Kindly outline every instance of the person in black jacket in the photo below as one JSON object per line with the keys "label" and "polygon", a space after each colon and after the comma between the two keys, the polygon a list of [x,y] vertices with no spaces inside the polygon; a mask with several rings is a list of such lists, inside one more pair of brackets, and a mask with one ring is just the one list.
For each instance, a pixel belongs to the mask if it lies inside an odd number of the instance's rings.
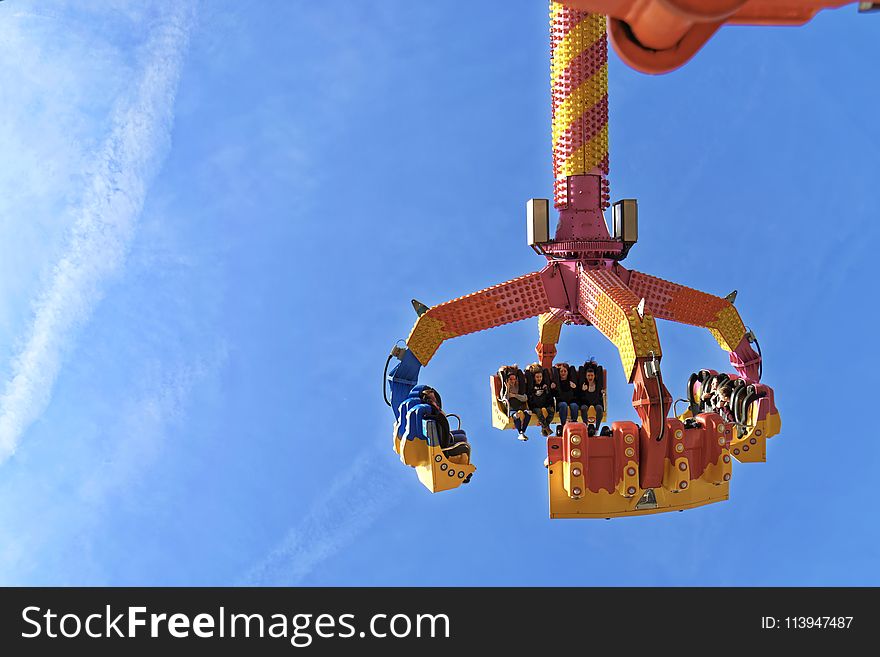
{"label": "person in black jacket", "polygon": [[554,415],[554,403],[550,385],[544,378],[544,371],[538,363],[528,367],[531,376],[531,380],[527,390],[528,404],[529,408],[537,418],[542,427],[542,435],[548,437],[551,433],[550,424]]}
{"label": "person in black jacket", "polygon": [[578,413],[578,405],[576,401],[577,384],[574,379],[572,370],[567,363],[559,363],[554,366],[554,379],[551,385],[551,390],[556,402],[560,420],[560,426],[564,425],[570,416],[572,421],[577,421]]}
{"label": "person in black jacket", "polygon": [[439,434],[440,448],[448,448],[452,444],[451,435],[448,419],[442,410],[438,394],[434,389],[426,386],[420,393],[420,400],[431,407],[431,411],[425,414],[424,418],[430,420],[435,420]]}
{"label": "person in black jacket", "polygon": [[[457,464],[464,465],[470,463],[470,445],[465,441],[461,441],[453,448],[455,442],[451,433],[448,418],[442,409],[439,394],[433,388],[426,386],[420,394],[420,399],[431,407],[431,411],[424,415],[425,419],[435,421],[438,430],[440,446],[449,461]],[[462,483],[469,483],[470,477]]]}
{"label": "person in black jacket", "polygon": [[[598,383],[596,375],[596,369],[592,364],[588,364],[584,370],[584,379],[581,384],[578,395],[582,420],[588,427],[592,426],[594,431],[598,429],[598,425],[601,421],[604,414],[602,389]],[[596,415],[595,424],[590,421],[588,417],[588,410],[590,406],[594,406]]]}

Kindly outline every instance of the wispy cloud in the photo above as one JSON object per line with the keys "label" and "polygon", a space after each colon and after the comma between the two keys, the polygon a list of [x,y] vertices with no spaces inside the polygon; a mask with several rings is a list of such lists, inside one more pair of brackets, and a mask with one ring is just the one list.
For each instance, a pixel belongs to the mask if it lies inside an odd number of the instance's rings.
{"label": "wispy cloud", "polygon": [[54,268],[51,278],[34,305],[34,318],[23,346],[13,361],[11,376],[0,399],[0,463],[13,454],[24,432],[42,413],[50,402],[52,389],[62,364],[64,351],[73,336],[88,320],[101,297],[105,283],[122,268],[143,206],[147,189],[169,146],[175,94],[193,17],[193,6],[188,3],[173,3],[165,6],[166,13],[149,38],[144,51],[144,68],[132,91],[119,101],[111,117],[109,135],[96,153],[91,174],[81,201],[73,210],[76,217],[65,252]]}
{"label": "wispy cloud", "polygon": [[192,392],[200,385],[215,378],[227,361],[228,349],[224,341],[216,341],[212,348],[199,357],[190,359],[188,363],[165,367],[144,375],[147,385],[141,394],[124,402],[119,410],[119,421],[117,429],[108,435],[108,444],[102,447],[103,460],[92,469],[88,477],[82,481],[78,491],[84,503],[104,502],[110,492],[131,486],[158,457],[163,448],[170,425],[181,422]]}
{"label": "wispy cloud", "polygon": [[[221,340],[212,342],[201,354],[170,364],[148,364],[137,369],[138,392],[119,394],[100,424],[102,428],[93,433],[86,431],[78,436],[78,444],[60,452],[66,467],[55,472],[50,485],[40,485],[40,479],[22,470],[13,472],[10,479],[0,480],[0,534],[7,538],[0,543],[0,586],[51,583],[62,585],[95,585],[107,582],[108,565],[96,556],[96,547],[103,539],[103,522],[112,514],[120,496],[127,495],[155,473],[156,464],[162,461],[169,439],[186,419],[194,392],[215,380],[228,358],[227,344]],[[128,582],[143,583],[136,573],[121,569]],[[14,492],[30,485],[27,499],[16,499]],[[76,569],[69,568],[71,558],[78,564]]]}
{"label": "wispy cloud", "polygon": [[349,544],[376,521],[394,501],[388,481],[377,474],[376,450],[357,456],[352,465],[334,480],[329,489],[309,511],[300,523],[290,531],[270,553],[241,578],[238,584],[249,586],[290,586],[299,584],[321,563]]}

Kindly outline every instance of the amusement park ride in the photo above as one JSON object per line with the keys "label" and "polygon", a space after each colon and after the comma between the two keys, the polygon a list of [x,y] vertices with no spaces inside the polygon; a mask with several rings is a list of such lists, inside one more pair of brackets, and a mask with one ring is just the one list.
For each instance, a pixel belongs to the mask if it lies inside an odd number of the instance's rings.
{"label": "amusement park ride", "polygon": [[[662,74],[686,63],[723,24],[794,25],[808,22],[820,9],[848,4],[847,0],[565,0],[551,3],[550,18],[554,205],[559,214],[555,234],[549,235],[549,200],[533,199],[527,203],[528,243],[548,261],[541,270],[432,307],[413,301],[418,318],[403,347],[394,347],[386,366],[385,383],[395,417],[394,448],[403,463],[416,469],[420,481],[434,493],[466,484],[475,470],[463,431],[444,431],[435,407],[425,401],[426,386],[418,385],[418,377],[444,340],[538,316],[537,356],[540,366],[551,372],[562,324],[593,325],[618,348],[625,376],[634,389],[631,401],[641,422],[613,422],[610,430],[598,434],[582,422],[567,422],[558,434],[547,438],[547,466],[551,518],[605,518],[682,510],[728,499],[732,460],[764,463],[766,439],[778,433],[782,426],[771,388],[761,383],[762,359],[754,334],[746,328],[733,304],[735,293],[721,298],[621,266],[637,237],[637,201],[621,199],[612,206],[610,232],[603,212],[610,207],[608,138],[607,32],[622,61],[643,72]],[[674,407],[660,368],[662,353],[655,320],[662,319],[707,328],[728,356],[735,373],[721,374],[709,369],[691,376],[687,386],[688,408],[680,417],[668,416]],[[708,381],[721,379],[734,383],[733,411],[725,416],[700,405]],[[514,426],[500,397],[505,383],[497,374],[490,378],[493,426],[503,430]],[[859,11],[880,10],[880,3],[860,2]],[[394,356],[400,360],[388,373],[388,365]]]}

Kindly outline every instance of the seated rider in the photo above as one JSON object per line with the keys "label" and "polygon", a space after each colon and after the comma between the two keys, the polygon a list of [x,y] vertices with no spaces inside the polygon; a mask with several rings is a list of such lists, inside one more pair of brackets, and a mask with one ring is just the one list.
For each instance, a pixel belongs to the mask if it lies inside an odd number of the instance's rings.
{"label": "seated rider", "polygon": [[717,399],[718,376],[712,376],[702,383],[701,387],[700,404],[702,412],[715,412],[718,400]]}
{"label": "seated rider", "polygon": [[[461,465],[467,465],[470,461],[470,445],[465,441],[455,442],[451,433],[447,416],[442,409],[440,398],[436,390],[426,386],[420,394],[420,400],[431,407],[431,411],[423,415],[426,420],[434,420],[438,429],[440,446],[448,461]],[[469,483],[469,477],[462,483]]]}
{"label": "seated rider", "polygon": [[[586,364],[584,372],[584,379],[581,383],[578,393],[578,401],[580,405],[581,416],[584,423],[588,425],[588,431],[592,430],[591,435],[597,430],[604,414],[602,388],[598,385],[597,376],[597,366],[594,361]],[[595,410],[595,421],[591,422],[588,417],[588,410],[591,405]]]}
{"label": "seated rider", "polygon": [[733,382],[728,380],[717,388],[717,402],[715,406],[715,411],[721,416],[724,421],[729,422],[735,421],[734,414],[730,406],[730,402],[735,388]]}
{"label": "seated rider", "polygon": [[557,409],[559,413],[560,427],[564,426],[570,416],[573,421],[577,421],[578,413],[578,405],[576,402],[577,384],[573,379],[571,369],[568,364],[563,362],[554,365],[554,380],[551,384],[551,390],[557,404]]}
{"label": "seated rider", "polygon": [[544,370],[539,364],[535,363],[528,367],[531,377],[531,381],[527,391],[528,403],[529,408],[537,418],[539,423],[542,427],[542,435],[547,436],[551,435],[550,423],[553,418],[555,409],[549,382],[544,380]]}
{"label": "seated rider", "polygon": [[531,414],[528,409],[528,398],[524,390],[520,392],[520,382],[517,374],[518,370],[513,368],[502,368],[500,374],[502,381],[502,388],[500,400],[506,404],[508,416],[512,418],[514,425],[518,432],[518,439],[522,441],[528,440],[525,431],[531,419]]}

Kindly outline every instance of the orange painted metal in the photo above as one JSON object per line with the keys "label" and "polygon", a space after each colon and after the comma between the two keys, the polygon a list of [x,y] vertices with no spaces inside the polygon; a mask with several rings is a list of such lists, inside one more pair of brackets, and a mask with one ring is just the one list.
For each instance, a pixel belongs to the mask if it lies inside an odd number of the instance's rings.
{"label": "orange painted metal", "polygon": [[699,326],[707,326],[719,315],[722,310],[731,304],[725,299],[639,272],[633,270],[630,274],[628,286],[636,296],[645,298],[648,307],[656,318],[664,319]]}
{"label": "orange painted metal", "polygon": [[636,366],[633,370],[632,380],[633,386],[632,404],[642,422],[644,433],[653,440],[659,438],[668,414],[672,407],[673,399],[665,385],[659,377],[648,377],[645,371],[645,364],[653,359],[642,357],[636,360]]}
{"label": "orange painted metal", "polygon": [[628,287],[635,295],[646,299],[646,306],[656,318],[708,328],[724,350],[732,352],[746,349],[749,356],[758,357],[748,346],[748,341],[742,346],[747,331],[735,308],[729,300],[712,295],[633,270],[631,270],[627,282]]}
{"label": "orange painted metal", "polygon": [[444,332],[451,338],[536,316],[549,309],[549,304],[539,271],[462,297],[431,308],[426,314],[442,322]]}
{"label": "orange painted metal", "polygon": [[407,345],[422,365],[427,365],[440,346],[445,340],[536,316],[549,311],[550,307],[541,272],[535,272],[432,307],[420,316],[407,339]]}
{"label": "orange painted metal", "polygon": [[852,4],[854,0],[559,0],[565,5],[574,9],[608,15],[608,30],[613,47],[624,62],[636,69],[646,73],[665,73],[679,67],[688,61],[713,35],[723,24],[758,25],[801,25],[811,20],[820,10]]}

